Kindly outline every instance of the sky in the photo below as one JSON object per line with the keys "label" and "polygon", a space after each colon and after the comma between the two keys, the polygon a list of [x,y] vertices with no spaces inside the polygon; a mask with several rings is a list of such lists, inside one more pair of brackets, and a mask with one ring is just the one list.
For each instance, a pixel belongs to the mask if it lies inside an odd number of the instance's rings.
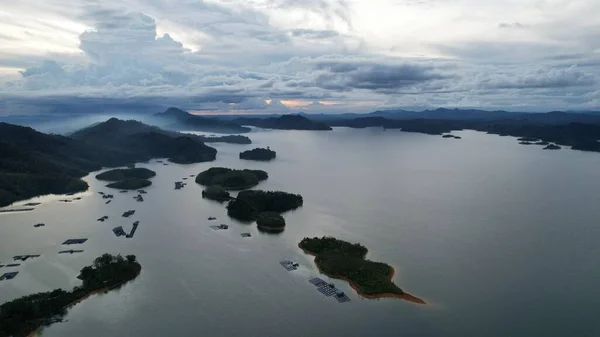
{"label": "sky", "polygon": [[305,112],[318,113],[368,112],[383,109],[477,108],[486,110],[501,109],[515,111],[600,110],[600,1],[592,0],[179,0],[0,0],[0,115],[22,115],[44,113],[93,112],[103,110],[149,110],[175,106],[198,112],[273,113]]}

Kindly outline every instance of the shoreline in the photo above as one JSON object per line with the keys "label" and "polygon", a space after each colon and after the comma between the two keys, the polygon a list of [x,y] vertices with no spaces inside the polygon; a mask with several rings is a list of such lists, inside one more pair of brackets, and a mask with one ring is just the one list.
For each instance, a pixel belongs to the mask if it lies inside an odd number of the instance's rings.
{"label": "shoreline", "polygon": [[[68,309],[88,298],[93,295],[94,295],[114,289],[128,282],[133,280],[138,277],[141,273],[141,266],[134,278],[120,282],[115,285],[111,287],[106,287],[90,291],[90,292],[85,294],[78,298],[67,304],[62,308]],[[26,337],[35,337],[38,331],[42,327],[40,326],[36,327],[33,331],[26,335]]]}
{"label": "shoreline", "polygon": [[[335,275],[324,272],[316,262],[315,263],[319,271],[319,272],[332,278],[339,279],[346,281],[356,293],[360,296],[364,298],[370,299],[393,298],[405,300],[415,304],[426,305],[424,304],[428,304],[422,299],[405,292],[402,294],[387,293],[375,294],[367,294],[361,293],[357,284],[349,279],[343,276]],[[391,271],[388,277],[391,282],[395,274],[395,269],[390,265]],[[299,248],[305,253],[312,256],[317,256],[317,255],[303,248],[298,245]]]}
{"label": "shoreline", "polygon": [[274,227],[262,226],[257,224],[257,228],[269,231],[283,231],[285,228],[285,226],[281,227]]}

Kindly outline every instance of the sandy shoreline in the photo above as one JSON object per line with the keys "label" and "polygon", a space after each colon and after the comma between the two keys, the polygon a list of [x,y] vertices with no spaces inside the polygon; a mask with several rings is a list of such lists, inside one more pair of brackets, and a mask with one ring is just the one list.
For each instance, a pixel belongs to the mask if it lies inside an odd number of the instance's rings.
{"label": "sandy shoreline", "polygon": [[[417,297],[407,293],[399,294],[388,293],[376,294],[374,295],[361,293],[359,289],[358,285],[349,279],[343,276],[329,274],[321,270],[318,264],[315,262],[319,272],[332,278],[341,279],[347,281],[359,296],[370,299],[391,298],[395,298],[405,300],[417,304],[426,304],[425,301]],[[387,276],[391,282],[395,274],[395,269],[390,266],[392,272]],[[304,249],[298,245],[301,250],[305,253],[316,257],[316,254],[313,253]]]}
{"label": "sandy shoreline", "polygon": [[[101,289],[94,290],[71,302],[64,306],[64,309],[68,309],[93,295],[103,292],[110,291],[108,290],[114,289],[136,278],[140,275],[141,271],[141,267],[135,277],[130,280],[124,281],[117,284],[111,287],[99,288]],[[26,336],[27,337],[35,337],[40,327],[37,327],[37,328]]]}

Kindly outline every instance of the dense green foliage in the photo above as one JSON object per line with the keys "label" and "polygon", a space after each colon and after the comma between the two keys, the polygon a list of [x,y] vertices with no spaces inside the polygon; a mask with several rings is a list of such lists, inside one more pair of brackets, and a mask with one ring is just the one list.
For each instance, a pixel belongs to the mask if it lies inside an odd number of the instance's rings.
{"label": "dense green foliage", "polygon": [[129,178],[131,179],[127,179],[108,184],[106,187],[117,189],[126,190],[135,190],[144,188],[151,185],[153,183],[150,181],[145,179],[133,178]]}
{"label": "dense green foliage", "polygon": [[126,169],[115,169],[104,172],[100,174],[96,175],[96,179],[100,180],[111,181],[117,181],[134,178],[143,179],[148,179],[153,177],[157,174],[155,172],[146,168],[130,168]]}
{"label": "dense green foliage", "polygon": [[66,313],[67,306],[92,292],[101,289],[110,289],[135,278],[139,274],[141,267],[134,255],[128,255],[125,259],[120,255],[114,256],[109,254],[105,254],[95,260],[92,266],[83,267],[78,278],[83,281],[82,286],[76,287],[70,292],[59,289],[49,292],[39,293],[22,297],[0,305],[0,337],[22,337],[26,336],[41,326],[51,324],[53,320],[62,319]]}
{"label": "dense green foliage", "polygon": [[267,148],[255,148],[255,149],[244,151],[239,154],[239,159],[249,160],[268,161],[274,159],[276,156],[276,152]]}
{"label": "dense green foliage", "polygon": [[87,190],[87,184],[79,179],[90,172],[106,167],[121,166],[158,157],[170,158],[174,162],[181,163],[200,162],[214,160],[216,156],[216,150],[205,145],[200,137],[162,130],[136,121],[124,121],[113,118],[105,122],[97,124],[74,133],[69,137],[41,133],[29,128],[0,122],[0,207],[8,205],[16,201],[51,193],[60,194]]}
{"label": "dense green foliage", "polygon": [[202,197],[205,198],[212,199],[210,200],[225,201],[231,199],[230,193],[219,185],[215,185],[205,188],[202,192]]}
{"label": "dense green foliage", "polygon": [[213,167],[198,174],[195,180],[197,183],[206,186],[218,185],[229,190],[240,190],[249,188],[255,186],[260,182],[267,179],[268,175],[265,171],[259,170],[250,170],[246,169],[242,170],[238,170],[220,167]]}
{"label": "dense green foliage", "polygon": [[283,229],[286,225],[285,219],[277,212],[262,212],[257,214],[256,219],[257,224],[259,228],[274,229]]}
{"label": "dense green foliage", "polygon": [[393,271],[392,267],[384,263],[370,261],[365,259],[368,249],[359,244],[353,244],[330,237],[316,238],[305,238],[299,243],[299,247],[315,255],[316,255],[315,262],[321,271],[331,277],[345,278],[351,281],[358,289],[359,293],[366,295],[389,294],[403,294],[403,291],[390,280],[390,276]]}
{"label": "dense green foliage", "polygon": [[228,211],[228,215],[239,220],[245,221],[254,220],[262,212],[275,212],[279,213],[295,209],[303,205],[303,199],[301,195],[277,191],[247,190],[239,193],[236,198],[229,202],[227,206]]}

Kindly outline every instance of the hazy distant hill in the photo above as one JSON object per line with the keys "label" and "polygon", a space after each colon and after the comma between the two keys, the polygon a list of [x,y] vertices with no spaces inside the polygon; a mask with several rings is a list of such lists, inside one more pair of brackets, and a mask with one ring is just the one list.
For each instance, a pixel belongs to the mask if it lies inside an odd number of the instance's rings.
{"label": "hazy distant hill", "polygon": [[0,206],[6,206],[16,201],[46,194],[60,194],[87,190],[87,184],[79,179],[89,172],[108,166],[119,166],[156,157],[166,157],[177,163],[201,162],[215,160],[217,150],[206,145],[197,137],[162,130],[136,121],[124,121],[114,118],[76,132],[69,137],[41,133],[31,128],[4,123],[0,123]]}
{"label": "hazy distant hill", "polygon": [[250,131],[250,128],[244,127],[234,122],[193,115],[181,109],[171,107],[164,112],[155,114],[153,116],[165,124],[167,128],[174,129],[181,129],[219,133],[245,133]]}
{"label": "hazy distant hill", "polygon": [[233,120],[237,123],[244,125],[249,125],[271,129],[294,130],[330,130],[332,128],[323,123],[313,121],[304,116],[298,115],[284,115],[279,117],[263,118],[265,119],[257,118],[240,118]]}

